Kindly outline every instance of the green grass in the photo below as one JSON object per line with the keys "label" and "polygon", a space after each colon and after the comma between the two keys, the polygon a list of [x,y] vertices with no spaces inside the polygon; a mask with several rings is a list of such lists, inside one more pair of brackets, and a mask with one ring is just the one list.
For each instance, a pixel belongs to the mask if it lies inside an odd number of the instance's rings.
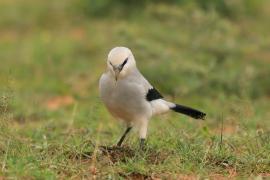
{"label": "green grass", "polygon": [[[219,7],[211,8],[207,4],[187,3],[160,3],[154,4],[150,1],[142,7],[138,6],[131,12],[127,11],[127,4],[120,6],[116,3],[110,11],[105,11],[108,5],[105,1],[95,7],[85,1],[79,3],[74,0],[57,1],[9,1],[5,0],[0,2],[0,145],[0,177],[24,179],[40,179],[93,178],[114,179],[158,177],[163,179],[192,178],[206,178],[215,179],[223,177],[234,177],[239,178],[265,176],[270,175],[270,126],[269,117],[270,77],[269,50],[270,43],[269,28],[269,3],[262,1],[253,5],[251,0],[244,6],[241,0],[238,5],[222,7],[217,0],[213,5]],[[105,69],[107,54],[112,47],[121,45],[131,48],[134,53],[138,66],[146,77],[168,99],[203,110],[207,113],[207,121],[198,121],[172,113],[153,118],[150,123],[146,152],[138,151],[138,140],[136,132],[130,133],[123,149],[110,152],[101,152],[95,145],[114,145],[125,128],[110,116],[99,98],[98,91],[98,79]],[[229,9],[230,14],[226,14],[222,9]]]}

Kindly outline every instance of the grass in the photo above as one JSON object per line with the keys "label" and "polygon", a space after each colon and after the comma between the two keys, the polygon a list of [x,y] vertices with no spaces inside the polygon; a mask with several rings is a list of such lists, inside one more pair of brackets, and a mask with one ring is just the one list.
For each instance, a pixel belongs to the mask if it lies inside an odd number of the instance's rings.
{"label": "grass", "polygon": [[[262,5],[256,15],[241,12],[226,17],[223,12],[201,8],[195,4],[176,5],[172,4],[146,4],[143,9],[134,10],[126,16],[124,12],[118,12],[116,6],[113,11],[96,16],[82,4],[69,0],[59,2],[51,1],[4,1],[0,1],[0,56],[1,60],[0,77],[0,178],[37,179],[74,179],[83,178],[114,179],[137,178],[188,179],[205,178],[216,179],[224,177],[243,178],[252,178],[270,176],[269,96],[270,86],[268,78],[270,74],[269,57],[269,48],[270,42],[267,3]],[[98,80],[105,67],[107,53],[113,47],[120,45],[127,46],[132,49],[142,72],[154,86],[162,92],[167,99],[201,109],[207,113],[207,121],[197,121],[172,113],[156,117],[151,120],[147,143],[147,148],[145,152],[138,151],[138,141],[136,132],[130,134],[123,148],[103,152],[94,145],[114,146],[124,129],[122,125],[111,117],[99,99],[98,90]]]}

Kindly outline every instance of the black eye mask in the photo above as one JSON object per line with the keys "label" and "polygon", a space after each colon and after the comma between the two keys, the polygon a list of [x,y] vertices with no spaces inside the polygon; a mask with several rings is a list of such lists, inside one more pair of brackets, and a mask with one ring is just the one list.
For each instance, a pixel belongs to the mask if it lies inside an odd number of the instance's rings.
{"label": "black eye mask", "polygon": [[122,63],[120,67],[121,67],[121,71],[125,65],[128,61],[128,58],[126,58],[123,63]]}

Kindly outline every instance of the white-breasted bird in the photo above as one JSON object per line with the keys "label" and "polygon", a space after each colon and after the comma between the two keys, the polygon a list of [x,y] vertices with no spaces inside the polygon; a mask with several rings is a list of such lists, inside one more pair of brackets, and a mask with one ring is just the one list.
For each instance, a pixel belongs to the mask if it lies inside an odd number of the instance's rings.
{"label": "white-breasted bird", "polygon": [[151,117],[155,115],[164,113],[172,110],[186,115],[196,119],[203,119],[207,114],[192,108],[166,101],[163,97],[144,77],[139,71],[136,66],[136,62],[131,50],[125,47],[115,47],[109,52],[107,62],[107,71],[100,77],[99,86],[100,96],[106,107],[113,116],[125,122],[127,128],[117,144],[120,147],[129,131],[134,127],[138,129],[140,140],[140,146],[143,147],[147,133],[148,123]]}

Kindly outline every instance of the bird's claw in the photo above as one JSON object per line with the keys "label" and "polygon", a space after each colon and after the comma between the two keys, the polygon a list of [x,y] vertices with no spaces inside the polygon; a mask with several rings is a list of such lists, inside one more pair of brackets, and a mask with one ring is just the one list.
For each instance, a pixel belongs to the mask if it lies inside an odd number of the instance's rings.
{"label": "bird's claw", "polygon": [[145,139],[141,138],[143,139],[140,139],[140,150],[145,150]]}

